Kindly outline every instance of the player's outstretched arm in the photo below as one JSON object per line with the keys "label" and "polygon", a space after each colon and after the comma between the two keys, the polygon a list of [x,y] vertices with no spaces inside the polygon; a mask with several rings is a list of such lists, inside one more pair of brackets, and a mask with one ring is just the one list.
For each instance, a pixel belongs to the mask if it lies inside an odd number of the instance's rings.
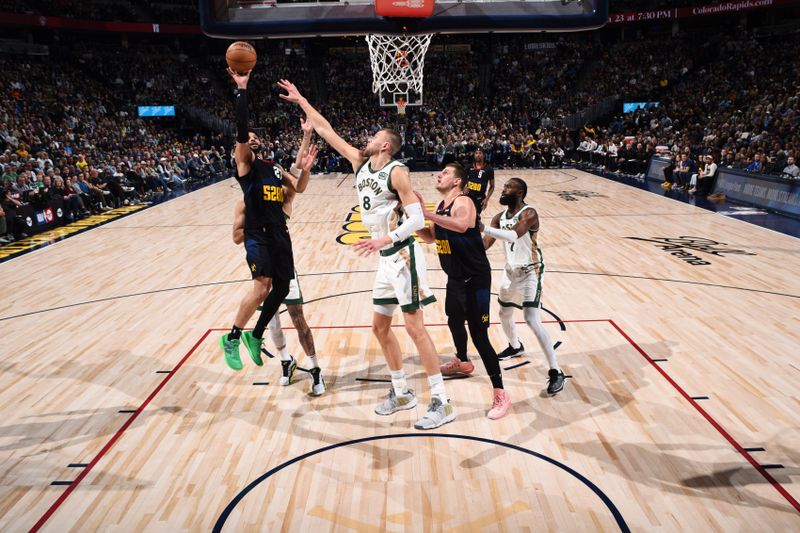
{"label": "player's outstretched arm", "polygon": [[314,133],[313,124],[310,120],[304,120],[301,116],[301,128],[303,132],[303,136],[292,170],[292,175],[298,175],[294,172],[295,168],[299,171],[303,167],[302,160],[308,150]]}
{"label": "player's outstretched arm", "polygon": [[349,161],[355,170],[364,162],[366,158],[362,156],[360,150],[349,144],[337,134],[328,121],[303,97],[295,86],[287,80],[279,80],[278,85],[288,93],[279,95],[283,99],[298,104],[306,114],[308,120],[312,122],[315,130],[330,146]]}
{"label": "player's outstretched arm", "polygon": [[234,212],[234,219],[232,231],[232,239],[235,244],[241,244],[244,240],[244,229],[245,207],[244,200],[239,200],[236,204]]}
{"label": "player's outstretched arm", "polygon": [[298,193],[302,193],[306,190],[310,175],[310,171],[315,163],[318,153],[318,148],[315,146],[311,146],[306,152],[306,153],[301,159],[301,173],[299,177],[297,177],[281,168],[283,182]]}
{"label": "player's outstretched arm", "polygon": [[492,169],[488,178],[489,187],[486,195],[482,203],[482,210],[485,210],[495,189],[495,185],[494,170]]}
{"label": "player's outstretched arm", "polygon": [[515,224],[513,228],[505,230],[497,228],[492,227],[484,229],[484,234],[492,237],[510,242],[514,242],[528,231],[535,231],[539,229],[539,224],[538,213],[533,209],[527,209],[522,214],[519,221]]}
{"label": "player's outstretched arm", "polygon": [[489,249],[494,243],[496,239],[488,234],[486,230],[491,228],[492,229],[499,229],[499,220],[502,213],[497,213],[492,219],[490,223],[490,228],[485,227],[482,222],[479,222],[479,230],[484,233],[483,241],[484,249]]}
{"label": "player's outstretched arm", "polygon": [[229,67],[228,72],[237,85],[235,105],[236,127],[236,143],[234,153],[237,169],[237,175],[243,177],[249,174],[251,166],[255,156],[248,143],[249,139],[248,114],[247,91],[247,86],[251,71],[243,75],[238,74]]}
{"label": "player's outstretched arm", "polygon": [[454,201],[453,208],[451,212],[451,216],[445,216],[427,212],[423,213],[426,219],[446,229],[460,233],[464,233],[470,228],[475,227],[476,213],[474,202],[466,196],[459,196]]}
{"label": "player's outstretched arm", "polygon": [[362,240],[354,245],[359,255],[367,255],[393,243],[400,243],[412,236],[416,232],[424,228],[425,219],[422,205],[419,198],[413,189],[408,168],[404,166],[396,166],[391,169],[390,180],[393,188],[397,193],[403,206],[406,218],[400,226],[385,236],[375,239]]}

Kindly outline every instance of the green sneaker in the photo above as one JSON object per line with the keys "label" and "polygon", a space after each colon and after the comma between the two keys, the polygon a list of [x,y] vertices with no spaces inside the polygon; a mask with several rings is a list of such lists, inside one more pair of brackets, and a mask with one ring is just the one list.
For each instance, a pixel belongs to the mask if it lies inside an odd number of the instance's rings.
{"label": "green sneaker", "polygon": [[228,339],[229,335],[226,334],[220,337],[219,344],[223,352],[226,364],[233,370],[238,371],[242,369],[243,367],[239,354],[239,349],[240,339]]}
{"label": "green sneaker", "polygon": [[261,347],[263,343],[263,339],[256,339],[251,331],[244,331],[242,334],[241,340],[247,349],[253,362],[258,366],[263,366],[263,361],[261,355]]}

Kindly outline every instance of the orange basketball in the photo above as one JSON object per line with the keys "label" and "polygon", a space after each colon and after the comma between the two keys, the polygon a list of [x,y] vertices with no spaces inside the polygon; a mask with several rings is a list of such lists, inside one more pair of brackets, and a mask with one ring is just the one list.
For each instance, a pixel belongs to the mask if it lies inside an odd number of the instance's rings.
{"label": "orange basketball", "polygon": [[238,41],[231,44],[226,51],[226,61],[229,67],[234,71],[240,74],[244,74],[251,70],[255,65],[257,60],[257,55],[253,46],[247,42],[242,41]]}

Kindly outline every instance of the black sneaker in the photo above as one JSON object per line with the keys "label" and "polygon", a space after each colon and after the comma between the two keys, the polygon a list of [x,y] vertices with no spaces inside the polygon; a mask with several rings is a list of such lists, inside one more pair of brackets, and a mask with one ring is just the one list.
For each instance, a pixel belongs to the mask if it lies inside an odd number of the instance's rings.
{"label": "black sneaker", "polygon": [[566,379],[563,371],[551,369],[549,371],[547,393],[552,396],[561,391],[564,387]]}
{"label": "black sneaker", "polygon": [[524,346],[520,342],[520,347],[516,349],[510,345],[504,350],[498,354],[498,358],[501,362],[512,358],[519,357],[523,354],[524,350]]}
{"label": "black sneaker", "polygon": [[282,369],[282,374],[280,378],[279,383],[281,386],[285,386],[289,385],[295,381],[294,373],[297,367],[296,361],[293,357],[288,361],[281,361]]}
{"label": "black sneaker", "polygon": [[313,380],[312,382],[310,394],[314,396],[319,396],[323,394],[326,390],[326,386],[321,374],[321,368],[312,368],[308,371],[311,375]]}

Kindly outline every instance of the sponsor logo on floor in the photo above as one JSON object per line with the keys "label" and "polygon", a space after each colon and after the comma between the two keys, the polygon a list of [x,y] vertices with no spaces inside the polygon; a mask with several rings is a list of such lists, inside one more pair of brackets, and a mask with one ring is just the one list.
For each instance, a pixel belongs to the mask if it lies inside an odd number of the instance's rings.
{"label": "sponsor logo on floor", "polygon": [[608,197],[602,194],[591,191],[585,190],[565,190],[563,191],[542,191],[545,192],[555,194],[564,200],[569,201],[577,201],[581,198]]}
{"label": "sponsor logo on floor", "polygon": [[628,239],[654,243],[659,248],[681,259],[691,265],[698,266],[711,265],[711,262],[693,252],[721,257],[728,255],[758,255],[741,249],[728,248],[726,243],[719,242],[701,237],[683,236],[675,238],[655,237],[651,238],[631,237],[625,237]]}

